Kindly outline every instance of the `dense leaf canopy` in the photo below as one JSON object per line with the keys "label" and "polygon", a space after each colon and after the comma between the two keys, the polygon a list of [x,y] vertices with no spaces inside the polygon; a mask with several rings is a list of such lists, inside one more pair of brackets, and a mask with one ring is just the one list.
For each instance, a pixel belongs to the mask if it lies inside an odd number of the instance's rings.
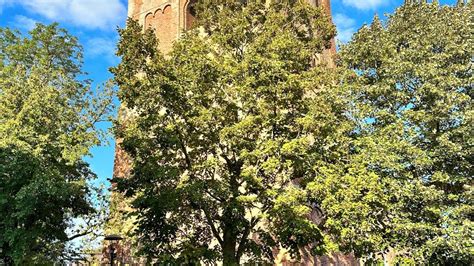
{"label": "dense leaf canopy", "polygon": [[121,146],[131,157],[131,171],[125,179],[117,179],[118,189],[133,201],[136,218],[136,234],[144,255],[162,262],[181,263],[207,263],[222,259],[226,266],[245,261],[273,262],[275,249],[286,248],[293,257],[338,252],[352,253],[366,261],[393,260],[409,264],[469,264],[472,257],[472,156],[473,152],[472,89],[472,3],[443,7],[423,1],[409,1],[390,16],[384,25],[377,17],[373,23],[360,29],[351,42],[341,48],[337,68],[329,68],[316,59],[316,55],[329,46],[334,29],[322,12],[301,1],[272,1],[266,4],[243,1],[206,0],[197,5],[199,24],[176,42],[171,52],[165,55],[159,52],[155,34],[132,21],[120,33],[119,53],[123,62],[113,70],[126,116],[117,124],[117,136],[123,141]]}
{"label": "dense leaf canopy", "polygon": [[344,187],[361,186],[364,200],[355,204],[342,204],[327,216],[347,216],[344,220],[337,219],[330,228],[341,231],[338,242],[350,250],[356,250],[359,255],[372,251],[386,252],[390,249],[395,249],[399,259],[406,258],[405,262],[422,263],[469,264],[472,258],[473,209],[472,205],[473,149],[472,62],[473,48],[472,23],[473,3],[454,6],[442,6],[421,1],[412,1],[399,8],[391,15],[384,26],[376,16],[372,24],[360,29],[349,44],[342,48],[341,61],[359,77],[350,83],[356,107],[357,137],[354,148],[358,151],[351,164],[361,166],[372,173],[343,186],[338,179],[317,189],[330,195],[329,209],[340,192],[350,197]]}
{"label": "dense leaf canopy", "polygon": [[[123,147],[132,159],[132,173],[124,180],[118,180],[120,190],[133,197],[138,223],[137,233],[145,255],[175,262],[223,259],[225,265],[235,265],[243,258],[253,261],[272,261],[273,249],[283,246],[299,257],[299,248],[323,241],[318,225],[310,216],[314,203],[303,185],[315,176],[315,163],[322,165],[332,161],[340,160],[338,155],[347,132],[346,119],[340,109],[345,103],[337,97],[338,90],[331,80],[333,71],[323,66],[314,67],[316,54],[329,46],[335,30],[321,10],[312,7],[303,1],[280,1],[269,4],[228,1],[202,1],[198,6],[199,25],[176,42],[172,51],[165,56],[158,52],[154,32],[141,33],[142,28],[133,21],[129,21],[127,29],[121,31],[119,51],[123,62],[113,70],[120,88],[120,98],[128,110],[129,118],[121,122],[126,126],[118,128],[118,136],[123,139]],[[323,245],[314,245],[312,253],[323,252]]]}
{"label": "dense leaf canopy", "polygon": [[25,38],[20,33],[6,28],[0,30],[0,258],[9,263],[28,265],[53,261],[62,256],[66,242],[74,235],[66,234],[72,225],[72,218],[84,216],[95,213],[90,200],[91,191],[86,182],[95,176],[82,158],[89,153],[89,148],[99,143],[99,132],[94,125],[105,117],[109,110],[110,97],[93,96],[88,81],[80,80],[82,51],[76,39],[54,24],[49,26],[39,25]]}

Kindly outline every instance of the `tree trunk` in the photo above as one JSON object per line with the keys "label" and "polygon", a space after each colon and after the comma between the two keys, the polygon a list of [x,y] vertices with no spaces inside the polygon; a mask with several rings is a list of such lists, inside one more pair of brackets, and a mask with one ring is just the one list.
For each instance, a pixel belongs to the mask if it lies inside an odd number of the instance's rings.
{"label": "tree trunk", "polygon": [[223,266],[235,266],[239,265],[239,258],[237,258],[235,250],[235,247],[231,248],[230,247],[223,250]]}
{"label": "tree trunk", "polygon": [[237,236],[233,233],[231,228],[231,230],[224,230],[223,243],[222,249],[223,253],[223,266],[235,266],[239,265],[240,260],[241,259],[237,257]]}

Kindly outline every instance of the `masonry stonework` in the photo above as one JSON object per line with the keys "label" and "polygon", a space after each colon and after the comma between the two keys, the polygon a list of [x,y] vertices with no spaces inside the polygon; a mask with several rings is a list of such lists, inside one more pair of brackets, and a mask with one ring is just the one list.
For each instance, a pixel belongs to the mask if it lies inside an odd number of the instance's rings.
{"label": "masonry stonework", "polygon": [[196,1],[194,0],[130,0],[128,8],[128,16],[140,22],[144,28],[153,28],[160,42],[160,49],[165,53],[171,49],[173,41],[177,39],[182,31],[185,30],[191,26],[194,19],[193,7]]}
{"label": "masonry stonework", "polygon": [[[191,27],[194,20],[195,20],[193,7],[197,0],[129,0],[128,11],[128,16],[136,20],[142,24],[144,28],[153,28],[160,42],[160,49],[165,53],[171,49],[173,41],[177,39],[181,32]],[[319,6],[323,8],[330,17],[331,11],[330,0],[308,0],[309,3],[315,6]],[[323,56],[327,59],[336,52],[334,42],[331,48],[323,52]]]}

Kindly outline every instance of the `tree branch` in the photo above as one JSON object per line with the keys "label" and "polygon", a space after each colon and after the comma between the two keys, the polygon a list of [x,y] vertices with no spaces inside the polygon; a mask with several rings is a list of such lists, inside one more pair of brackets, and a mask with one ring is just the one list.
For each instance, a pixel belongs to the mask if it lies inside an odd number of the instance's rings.
{"label": "tree branch", "polygon": [[202,208],[203,211],[205,215],[206,219],[208,223],[211,228],[213,234],[216,238],[221,246],[223,246],[224,243],[217,229],[214,224],[212,219],[208,211],[204,208]]}
{"label": "tree branch", "polygon": [[252,219],[247,226],[246,226],[241,238],[237,251],[237,258],[239,258],[242,256],[248,241],[248,237],[249,237],[251,231],[260,220],[260,218],[255,218],[257,219]]}
{"label": "tree branch", "polygon": [[70,237],[68,237],[67,241],[71,241],[77,238],[85,236],[90,234],[94,232],[94,229],[90,229],[88,230],[87,230],[81,233],[76,234]]}

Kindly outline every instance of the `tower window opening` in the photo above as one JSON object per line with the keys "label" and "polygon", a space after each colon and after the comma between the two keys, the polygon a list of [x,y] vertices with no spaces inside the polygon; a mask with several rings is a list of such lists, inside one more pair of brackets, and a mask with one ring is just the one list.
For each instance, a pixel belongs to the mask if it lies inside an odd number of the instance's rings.
{"label": "tower window opening", "polygon": [[185,29],[190,29],[196,19],[196,8],[197,0],[189,0],[186,6],[185,11]]}

